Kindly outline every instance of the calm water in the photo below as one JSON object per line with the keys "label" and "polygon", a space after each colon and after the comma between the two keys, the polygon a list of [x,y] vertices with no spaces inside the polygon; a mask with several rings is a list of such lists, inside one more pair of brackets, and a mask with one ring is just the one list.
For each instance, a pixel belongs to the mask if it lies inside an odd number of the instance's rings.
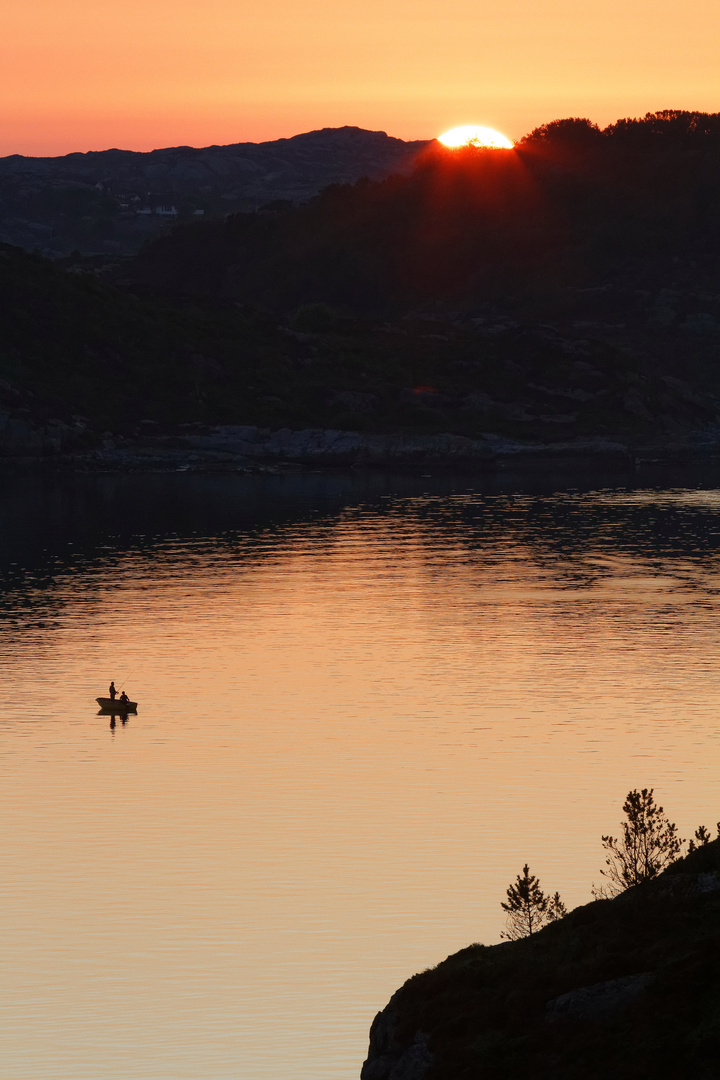
{"label": "calm water", "polygon": [[[600,834],[616,830],[629,788],[650,785],[684,835],[720,819],[720,477],[650,476],[606,477],[558,491],[540,481],[322,478],[82,477],[64,481],[4,481],[0,494],[0,812],[2,816],[0,1054],[2,1076],[36,1080],[314,1080],[358,1076],[373,1015],[406,978],[472,941],[496,942],[502,927],[500,900],[524,862],[571,907],[588,901],[602,861]],[[114,726],[93,705],[112,677],[140,701],[139,714]]]}

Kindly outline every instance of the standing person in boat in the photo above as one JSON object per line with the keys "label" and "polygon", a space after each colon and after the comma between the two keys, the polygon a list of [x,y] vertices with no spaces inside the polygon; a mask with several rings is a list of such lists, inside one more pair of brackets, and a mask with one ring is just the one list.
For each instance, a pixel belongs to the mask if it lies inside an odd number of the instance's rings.
{"label": "standing person in boat", "polygon": [[117,694],[117,690],[113,680],[110,685],[109,690],[110,700],[114,700]]}

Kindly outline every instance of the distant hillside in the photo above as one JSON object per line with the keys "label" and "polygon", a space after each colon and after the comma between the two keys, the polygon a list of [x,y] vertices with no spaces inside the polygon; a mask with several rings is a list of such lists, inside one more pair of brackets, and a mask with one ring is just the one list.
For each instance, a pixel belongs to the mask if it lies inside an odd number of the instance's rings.
{"label": "distant hillside", "polygon": [[125,253],[137,250],[143,240],[175,221],[257,208],[275,201],[304,202],[330,183],[355,181],[363,177],[381,178],[395,172],[408,172],[427,142],[410,142],[354,127],[324,129],[265,143],[242,143],[225,146],[167,148],[144,153],[114,149],[48,158],[34,158],[14,155],[0,159],[0,241],[36,250],[53,257],[77,250],[87,253]]}

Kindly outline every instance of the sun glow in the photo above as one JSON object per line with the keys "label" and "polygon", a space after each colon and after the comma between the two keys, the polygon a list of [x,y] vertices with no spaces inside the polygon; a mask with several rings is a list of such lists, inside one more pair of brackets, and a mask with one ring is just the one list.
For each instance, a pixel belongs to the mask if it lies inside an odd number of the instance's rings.
{"label": "sun glow", "polygon": [[473,125],[467,125],[448,130],[437,139],[448,148],[457,148],[465,146],[474,146],[483,148],[502,149],[512,149],[514,144],[506,136],[491,128]]}

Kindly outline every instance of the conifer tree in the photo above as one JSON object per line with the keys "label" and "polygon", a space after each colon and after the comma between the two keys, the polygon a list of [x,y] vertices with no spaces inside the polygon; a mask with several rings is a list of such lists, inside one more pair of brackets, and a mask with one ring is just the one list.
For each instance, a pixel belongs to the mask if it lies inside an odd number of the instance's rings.
{"label": "conifer tree", "polygon": [[525,863],[522,876],[518,875],[515,883],[510,885],[507,890],[507,902],[501,902],[501,906],[507,914],[506,927],[501,934],[502,938],[513,941],[530,936],[549,923],[563,917],[566,913],[566,908],[557,892],[550,898],[546,897],[542,890],[538,879],[529,873],[529,866]]}
{"label": "conifer tree", "polygon": [[622,825],[622,837],[602,836],[602,843],[607,853],[605,868],[600,871],[609,883],[605,888],[594,891],[597,898],[613,897],[631,886],[642,884],[656,877],[679,856],[684,840],[677,838],[677,825],[669,822],[663,808],[655,803],[653,789],[630,790],[622,807],[627,819]]}
{"label": "conifer tree", "polygon": [[556,921],[564,917],[567,913],[566,907],[562,901],[557,890],[554,895],[548,900],[547,913],[546,912],[547,922]]}

